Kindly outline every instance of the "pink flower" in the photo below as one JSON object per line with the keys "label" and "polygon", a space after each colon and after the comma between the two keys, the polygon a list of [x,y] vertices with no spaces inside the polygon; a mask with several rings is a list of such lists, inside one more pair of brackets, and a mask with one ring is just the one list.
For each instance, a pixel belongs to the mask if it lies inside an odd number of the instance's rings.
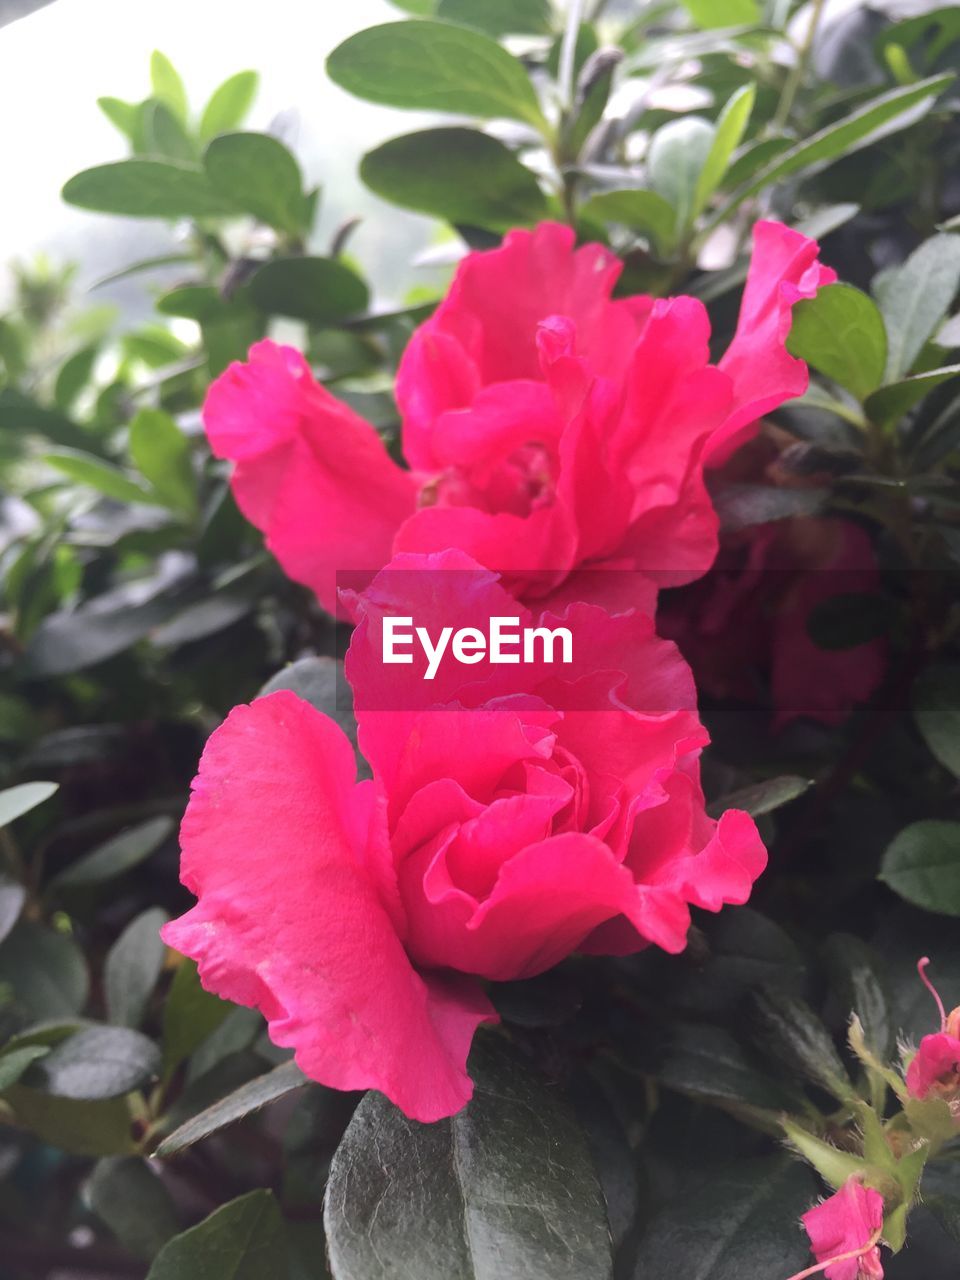
{"label": "pink flower", "polygon": [[803,1215],[802,1220],[811,1242],[811,1248],[820,1266],[799,1274],[805,1277],[823,1269],[826,1280],[883,1280],[883,1270],[878,1242],[883,1220],[883,1198],[877,1191],[864,1185],[853,1175],[838,1191]]}
{"label": "pink flower", "polygon": [[[288,692],[276,693],[234,711],[208,743],[182,829],[182,878],[199,903],[163,931],[166,942],[196,959],[205,987],[264,1011],[275,1043],[293,1047],[306,1073],[336,1088],[380,1088],[413,1118],[430,1121],[457,1111],[472,1094],[464,1063],[476,1025],[495,1018],[482,983],[537,975],[575,951],[623,955],[653,943],[675,953],[685,946],[690,903],[710,910],[745,901],[767,858],[752,818],[742,811],[708,819],[699,780],[699,755],[708,738],[696,715],[693,679],[673,645],[656,638],[651,620],[636,613],[615,616],[587,603],[571,605],[559,619],[520,606],[491,574],[457,551],[399,558],[352,605],[358,620],[346,662],[356,701],[360,746],[373,771],[372,780],[355,784],[352,749],[336,725]],[[412,614],[421,625],[486,626],[492,617],[518,617],[522,624],[568,625],[582,652],[567,668],[450,664],[425,682],[422,662],[386,670],[380,658],[383,619]]]}
{"label": "pink flower", "polygon": [[705,458],[716,464],[755,432],[758,417],[805,390],[808,371],[784,349],[794,303],[836,277],[817,262],[817,244],[779,224],[761,221],[754,230],[754,253],[736,337],[718,367],[710,364],[708,315],[698,299],[611,298],[621,263],[599,244],[575,249],[573,231],[553,223],[508,234],[500,248],[466,256],[443,303],[411,340],[398,371],[397,396],[403,421],[403,449],[413,474],[394,464],[369,427],[313,382],[300,355],[266,342],[253,347],[249,365],[234,364],[213,384],[203,415],[214,452],[237,463],[233,481],[239,504],[291,576],[311,587],[329,610],[335,606],[335,570],[380,568],[394,551],[433,552],[455,545],[500,572],[537,571],[524,579],[528,594],[547,594],[577,565],[641,568],[668,583],[688,582],[708,569],[716,552],[716,519],[703,480]]}
{"label": "pink flower", "polygon": [[920,1101],[933,1095],[956,1105],[960,1114],[960,1006],[947,1015],[940,996],[925,973],[930,958],[924,957],[918,962],[918,973],[936,1002],[940,1017],[940,1031],[923,1037],[917,1052],[910,1062],[906,1074],[906,1083],[909,1094]]}

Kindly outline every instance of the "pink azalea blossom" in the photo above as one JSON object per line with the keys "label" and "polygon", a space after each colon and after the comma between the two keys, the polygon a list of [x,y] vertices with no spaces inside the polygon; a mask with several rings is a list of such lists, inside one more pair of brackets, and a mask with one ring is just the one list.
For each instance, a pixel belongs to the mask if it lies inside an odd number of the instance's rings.
{"label": "pink azalea blossom", "polygon": [[960,1102],[960,1006],[947,1014],[941,998],[927,976],[925,971],[930,962],[925,956],[917,964],[921,979],[933,995],[940,1014],[940,1032],[923,1037],[917,1052],[911,1060],[906,1073],[906,1085],[911,1096],[920,1100],[933,1096],[942,1098],[948,1102]]}
{"label": "pink azalea blossom", "polygon": [[792,1280],[822,1272],[828,1280],[882,1280],[884,1274],[878,1243],[883,1221],[883,1198],[875,1189],[866,1186],[853,1175],[837,1192],[804,1214],[802,1220],[811,1242],[811,1248],[819,1265],[798,1274]]}

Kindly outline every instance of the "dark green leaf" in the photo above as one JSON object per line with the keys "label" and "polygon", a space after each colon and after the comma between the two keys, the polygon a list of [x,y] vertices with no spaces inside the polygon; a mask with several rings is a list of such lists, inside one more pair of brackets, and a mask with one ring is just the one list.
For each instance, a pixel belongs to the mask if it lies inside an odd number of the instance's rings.
{"label": "dark green leaf", "polygon": [[756,817],[773,811],[799,797],[813,784],[813,780],[791,775],[782,775],[743,788],[725,795],[709,805],[709,812],[717,818],[726,809],[742,809]]}
{"label": "dark green leaf", "polygon": [[939,762],[956,776],[960,778],[960,666],[937,666],[925,670],[913,684],[913,713],[918,727],[930,751]]}
{"label": "dark green leaf", "polygon": [[259,82],[259,75],[254,70],[240,71],[227,79],[214,91],[203,112],[199,127],[200,141],[208,141],[220,134],[234,130],[242,123],[255,97]]}
{"label": "dark green leaf", "polygon": [[70,937],[50,930],[30,921],[20,921],[0,946],[0,983],[8,984],[12,990],[14,1004],[31,1022],[58,1019],[77,1014],[86,1002],[88,991],[88,975],[84,956]]}
{"label": "dark green leaf", "polygon": [[65,184],[62,194],[65,202],[87,209],[126,216],[170,219],[236,216],[240,211],[213,189],[203,170],[198,167],[154,159],[135,158],[98,166],[77,174]]}
{"label": "dark green leaf", "polygon": [[631,190],[603,192],[588,199],[580,209],[580,215],[584,220],[604,224],[617,224],[638,232],[653,241],[655,247],[663,254],[668,254],[674,246],[676,214],[671,205],[654,191],[637,189]]}
{"label": "dark green leaf", "polygon": [[960,916],[960,823],[924,819],[901,830],[884,853],[879,878],[905,900],[929,911],[954,916]]}
{"label": "dark green leaf", "polygon": [[160,1054],[155,1044],[140,1032],[124,1027],[93,1026],[83,1029],[61,1042],[32,1068],[30,1084],[58,1097],[83,1101],[100,1101],[122,1096],[146,1084],[160,1072]]}
{"label": "dark green leaf", "polygon": [[684,228],[695,218],[697,193],[702,172],[714,145],[717,129],[709,122],[697,117],[690,116],[671,121],[661,127],[652,138],[647,158],[650,186],[675,210],[675,227]]}
{"label": "dark green leaf", "polygon": [[921,373],[881,388],[868,397],[865,403],[865,411],[869,419],[880,424],[895,423],[936,387],[960,374],[960,364],[940,368]]}
{"label": "dark green leaf", "polygon": [[292,1060],[284,1063],[262,1076],[256,1078],[190,1119],[161,1142],[155,1153],[159,1157],[171,1156],[259,1109],[272,1101],[308,1084],[308,1079]]}
{"label": "dark green leaf", "polygon": [[129,1154],[136,1148],[132,1133],[132,1116],[129,1098],[123,1097],[102,1101],[82,1101],[54,1096],[18,1083],[5,1092],[5,1101],[13,1108],[17,1121],[51,1147],[76,1155],[97,1156]]}
{"label": "dark green leaf", "polygon": [[327,71],[333,81],[360,98],[398,107],[440,111],[483,117],[519,119],[541,129],[543,119],[534,89],[521,63],[490,38],[479,33],[445,23],[428,21],[391,23],[362,30],[337,47],[327,59]]}
{"label": "dark green leaf", "polygon": [[296,159],[282,143],[269,135],[251,132],[226,133],[212,140],[204,152],[203,164],[211,186],[231,203],[272,227],[298,235],[308,230],[301,172]]}
{"label": "dark green leaf", "polygon": [[118,877],[138,865],[155,851],[174,829],[174,820],[168,816],[158,816],[144,821],[116,835],[60,872],[51,883],[51,887],[59,890],[99,884]]}
{"label": "dark green leaf", "polygon": [[7,1089],[19,1080],[32,1063],[43,1057],[50,1051],[46,1045],[25,1045],[21,1047],[15,1047],[0,1053],[0,1092]]}
{"label": "dark green leaf", "polygon": [[364,311],[369,299],[366,285],[352,270],[338,260],[318,257],[277,258],[261,267],[253,277],[249,286],[252,299],[264,312],[308,321],[318,325],[329,324]]}
{"label": "dark green leaf", "polygon": [[756,101],[756,84],[750,83],[737,90],[725,105],[717,121],[714,137],[697,181],[693,199],[693,217],[698,216],[706,207],[712,195],[722,183],[734,152],[739,147],[751,116]]}
{"label": "dark green leaf", "polygon": [[168,918],[163,908],[149,908],[132,920],[114,944],[106,958],[104,972],[104,991],[108,1018],[115,1024],[136,1028],[141,1024],[150,998],[161,972],[166,950],[158,931]]}
{"label": "dark green leaf", "polygon": [[273,1194],[267,1190],[256,1190],[223,1205],[198,1225],[170,1240],[158,1254],[147,1276],[147,1280],[264,1280],[285,1275],[287,1264],[287,1241],[283,1220]]}
{"label": "dark green leaf", "polygon": [[834,283],[819,290],[816,297],[800,301],[794,308],[792,325],[787,344],[790,353],[803,359],[819,371],[851,392],[862,401],[882,383],[887,361],[887,338],[883,319],[875,303],[865,294],[850,285]]}
{"label": "dark green leaf", "polygon": [[479,4],[474,0],[439,0],[435,12],[437,18],[474,28],[494,37],[509,34],[549,34],[552,28],[552,13],[548,0],[484,0]]}
{"label": "dark green leaf", "polygon": [[871,947],[853,934],[838,933],[830,936],[824,946],[824,957],[831,976],[831,992],[840,1004],[839,1013],[846,1024],[854,1012],[860,1020],[867,1046],[880,1061],[887,1061],[894,1048],[895,1033],[884,982],[879,969],[878,958]]}
{"label": "dark green leaf", "polygon": [[684,6],[698,26],[705,29],[752,25],[760,21],[760,10],[758,0],[681,0]]}
{"label": "dark green leaf", "polygon": [[182,606],[175,594],[163,594],[140,603],[125,603],[110,593],[110,607],[106,607],[107,596],[97,598],[85,607],[74,610],[64,610],[47,616],[31,638],[24,659],[24,670],[32,679],[67,674],[101,662],[123,651],[148,635],[154,629],[169,620]]}
{"label": "dark green leaf", "polygon": [[764,1076],[746,1057],[740,1046],[728,1032],[717,1026],[680,1024],[670,1030],[666,1043],[657,1050],[653,1073],[665,1085],[688,1096],[736,1111],[769,1110],[778,1111],[789,1104],[789,1097],[777,1082]]}
{"label": "dark green leaf", "polygon": [[231,1005],[204,990],[200,983],[195,962],[185,959],[178,967],[164,1007],[163,1048],[164,1072],[167,1077],[177,1065],[192,1054],[206,1038],[216,1029],[231,1010]]}
{"label": "dark green leaf", "polygon": [[158,409],[140,409],[130,424],[129,448],[131,460],[158,496],[173,509],[193,513],[196,508],[196,482],[191,464],[191,453],[189,440],[169,415]]}
{"label": "dark green leaf", "polygon": [[169,1239],[176,1235],[180,1228],[176,1208],[170,1194],[162,1182],[141,1158],[112,1157],[99,1161],[85,1187],[85,1198],[90,1208],[107,1226],[122,1246],[136,1257],[149,1262]]}
{"label": "dark green leaf", "polygon": [[186,93],[181,77],[163,52],[156,50],[152,53],[150,64],[151,85],[154,96],[162,102],[182,121],[186,120],[188,106]]}
{"label": "dark green leaf", "polygon": [[842,1101],[848,1098],[853,1091],[847,1072],[829,1032],[819,1017],[804,1000],[776,988],[769,988],[755,993],[753,1000],[756,1016],[757,1038],[760,1044],[784,1065],[791,1075],[805,1078],[829,1091]]}
{"label": "dark green leaf", "polygon": [[941,234],[926,241],[900,267],[882,274],[876,281],[875,290],[886,325],[889,339],[889,353],[886,373],[887,381],[899,381],[910,371],[928,339],[933,335],[949,308],[960,284],[960,236]]}
{"label": "dark green leaf", "polygon": [[156,504],[158,497],[129,477],[122,470],[91,455],[70,451],[63,451],[45,455],[46,462],[79,484],[87,486],[117,501],[128,503]]}
{"label": "dark green leaf", "polygon": [[393,139],[364,156],[360,169],[361,178],[372,191],[393,203],[449,221],[499,231],[534,222],[546,215],[546,200],[533,174],[521,163],[510,149],[486,134],[466,128],[438,128]]}
{"label": "dark green leaf", "polygon": [[612,1273],[610,1241],[601,1193],[582,1130],[555,1090],[536,1079],[504,1044],[477,1043],[469,1066],[477,1091],[466,1109],[451,1119],[426,1126],[409,1120],[382,1095],[370,1092],[360,1104],[332,1163],[324,1211],[334,1280],[367,1280],[406,1275],[422,1280],[447,1280],[462,1276],[477,1280],[527,1280],[541,1276],[556,1280],[608,1280]]}
{"label": "dark green leaf", "polygon": [[53,782],[40,781],[20,784],[0,791],[0,827],[6,826],[47,800],[59,789],[59,784]]}

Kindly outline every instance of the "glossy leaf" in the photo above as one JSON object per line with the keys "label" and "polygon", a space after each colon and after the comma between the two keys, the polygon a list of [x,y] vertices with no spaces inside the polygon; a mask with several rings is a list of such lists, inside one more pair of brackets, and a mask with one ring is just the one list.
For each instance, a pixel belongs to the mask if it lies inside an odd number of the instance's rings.
{"label": "glossy leaf", "polygon": [[149,1000],[159,978],[166,953],[165,946],[158,932],[168,917],[163,908],[155,907],[146,910],[132,920],[108,952],[104,967],[104,992],[108,1017],[114,1024],[136,1028],[142,1023]]}
{"label": "glossy leaf", "polygon": [[756,85],[751,83],[738,89],[725,105],[716,123],[713,139],[696,183],[692,204],[693,217],[698,216],[706,207],[711,197],[723,181],[733,154],[740,145],[752,114],[756,99]]}
{"label": "glossy leaf", "polygon": [[710,122],[692,116],[671,121],[660,128],[653,136],[647,159],[651,187],[675,210],[675,226],[681,229],[690,223],[697,212],[696,201],[701,176],[715,143],[716,129]]}
{"label": "glossy leaf", "polygon": [[907,826],[893,840],[884,853],[879,878],[905,900],[928,911],[960,917],[960,823],[935,820],[923,820]]}
{"label": "glossy leaf", "polygon": [[120,876],[138,865],[155,851],[174,829],[174,820],[168,816],[158,816],[146,820],[119,833],[60,872],[50,884],[59,890],[100,884]]}
{"label": "glossy leaf", "polygon": [[241,211],[212,187],[204,171],[199,167],[157,159],[135,158],[97,166],[77,174],[64,185],[62,196],[67,203],[95,211],[137,217],[168,219],[222,217],[236,216]]}
{"label": "glossy leaf", "polygon": [[294,1062],[290,1060],[243,1085],[183,1124],[161,1142],[155,1153],[158,1157],[172,1156],[277,1099],[308,1084],[308,1079]]}
{"label": "glossy leaf", "polygon": [[200,982],[195,963],[185,959],[178,967],[164,1006],[163,1041],[164,1073],[167,1077],[173,1069],[192,1054],[221,1023],[231,1010],[230,1004],[205,991]]}
{"label": "glossy leaf", "polygon": [[889,335],[889,354],[886,373],[887,381],[901,380],[911,369],[926,343],[936,331],[947,313],[960,285],[960,235],[942,234],[925,241],[900,267],[882,274],[876,281],[875,290]]}
{"label": "glossy leaf", "polygon": [[148,1273],[147,1280],[263,1280],[267,1276],[284,1276],[287,1264],[287,1241],[283,1220],[272,1191],[256,1190],[223,1205],[198,1225],[168,1241],[156,1257]]}
{"label": "glossy leaf", "polygon": [[742,809],[755,817],[772,812],[796,799],[814,785],[811,779],[790,775],[781,775],[728,793],[709,806],[709,810],[715,817],[727,809]]}
{"label": "glossy leaf", "polygon": [[292,153],[278,140],[266,134],[247,132],[226,133],[213,139],[204,152],[203,165],[211,186],[229,202],[270,226],[297,235],[308,230],[308,212],[299,165]]}
{"label": "glossy leaf", "polygon": [[0,827],[6,826],[47,800],[59,789],[59,784],[52,782],[29,782],[10,787],[0,791]]}
{"label": "glossy leaf", "polygon": [[936,387],[960,375],[960,365],[952,365],[920,373],[880,388],[867,398],[864,406],[868,419],[881,424],[892,424],[898,421]]}
{"label": "glossy leaf", "polygon": [[19,918],[27,897],[27,892],[24,885],[4,874],[0,873],[0,942],[9,935]]}
{"label": "glossy leaf", "polygon": [[787,344],[788,350],[849,391],[862,401],[882,383],[887,361],[887,337],[883,319],[878,308],[869,296],[849,285],[838,283],[820,289],[816,297],[800,301],[794,308],[792,325]]}
{"label": "glossy leaf", "polygon": [[54,1047],[31,1071],[30,1084],[56,1096],[81,1101],[99,1101],[119,1097],[145,1085],[159,1074],[160,1054],[155,1044],[141,1033],[125,1027],[91,1026],[78,1031]]}

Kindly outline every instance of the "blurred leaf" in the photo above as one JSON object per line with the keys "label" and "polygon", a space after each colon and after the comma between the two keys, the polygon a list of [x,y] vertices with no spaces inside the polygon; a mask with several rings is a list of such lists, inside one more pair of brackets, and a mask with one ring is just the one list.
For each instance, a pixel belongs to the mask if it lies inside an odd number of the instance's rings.
{"label": "blurred leaf", "polygon": [[813,785],[812,779],[789,775],[784,775],[762,781],[726,794],[708,806],[708,813],[717,818],[725,809],[741,809],[755,817],[774,811],[796,799]]}
{"label": "blurred leaf", "polygon": [[225,80],[212,94],[203,112],[199,126],[200,141],[206,142],[219,135],[236,129],[241,125],[251,106],[259,85],[259,76],[256,71],[249,70],[239,72]]}
{"label": "blurred leaf", "polygon": [[16,924],[19,918],[27,897],[26,886],[0,872],[0,943],[7,937]]}
{"label": "blurred leaf", "polygon": [[156,1257],[146,1280],[263,1280],[267,1277],[283,1277],[286,1273],[288,1248],[284,1224],[274,1196],[269,1190],[255,1190],[223,1205],[198,1225],[168,1241]]}
{"label": "blurred leaf", "polygon": [[668,122],[655,133],[650,144],[647,161],[650,184],[654,191],[670,204],[675,212],[675,225],[679,230],[690,224],[696,214],[696,199],[702,172],[715,144],[716,128],[709,122],[693,115]]}
{"label": "blurred leaf", "polygon": [[44,461],[78,483],[92,488],[108,497],[120,502],[154,504],[158,502],[157,495],[143,488],[118,468],[91,455],[70,451],[45,454]]}
{"label": "blurred leaf", "polygon": [[5,1100],[13,1109],[17,1120],[45,1143],[58,1150],[77,1155],[96,1156],[130,1154],[136,1149],[131,1130],[133,1118],[129,1099],[124,1097],[101,1101],[82,1101],[54,1096],[18,1083],[5,1092]]}
{"label": "blurred leaf", "polygon": [[186,120],[188,108],[186,92],[181,78],[169,59],[160,51],[156,50],[151,54],[150,72],[153,95],[162,102],[182,121]]}
{"label": "blurred leaf", "polygon": [[172,832],[175,826],[173,818],[164,815],[148,819],[119,833],[57,874],[50,882],[50,888],[57,890],[100,884],[122,875],[149,857]]}
{"label": "blurred leaf", "polygon": [[681,0],[684,6],[698,26],[705,29],[752,25],[759,22],[761,16],[758,0]]}
{"label": "blurred leaf", "polygon": [[89,984],[86,962],[81,951],[69,936],[55,932],[31,921],[21,920],[0,945],[0,983],[7,983],[12,990],[14,1004],[31,1022],[60,1019],[77,1014],[86,1002]]}
{"label": "blurred leaf", "polygon": [[298,236],[309,229],[301,173],[297,160],[281,142],[269,135],[251,132],[221,134],[211,141],[204,152],[203,164],[211,186],[232,204],[244,210],[268,225]]}
{"label": "blurred leaf", "polygon": [[288,1061],[244,1085],[186,1122],[161,1142],[154,1154],[158,1157],[171,1156],[259,1109],[270,1102],[308,1084],[308,1079],[293,1061]]}
{"label": "blurred leaf", "polygon": [[805,1267],[811,1260],[808,1239],[797,1228],[798,1218],[813,1204],[818,1188],[811,1171],[785,1155],[743,1160],[701,1176],[692,1171],[677,1194],[653,1220],[642,1239],[631,1280],[662,1280],[673,1275],[688,1280],[766,1280]]}
{"label": "blurred leaf", "polygon": [[437,128],[393,139],[364,156],[360,168],[361,178],[372,191],[395,204],[456,223],[504,231],[516,225],[526,225],[546,216],[547,202],[535,178],[510,149],[488,135],[466,128]]}
{"label": "blurred leaf", "polygon": [[140,409],[130,424],[129,447],[131,460],[158,496],[171,508],[193,514],[197,508],[196,482],[192,468],[190,442],[169,414],[157,409]]}
{"label": "blurred leaf", "polygon": [[716,129],[713,140],[697,181],[692,202],[692,213],[695,218],[705,209],[711,197],[723,181],[733,154],[741,143],[755,105],[757,88],[753,82],[737,90],[725,105],[716,123]]}
{"label": "blurred leaf", "polygon": [[163,1047],[164,1076],[168,1078],[172,1071],[195,1051],[206,1038],[216,1029],[232,1009],[230,1004],[209,993],[201,986],[196,965],[192,960],[184,960],[177,969],[164,1006]]}
{"label": "blurred leaf", "polygon": [[108,1019],[114,1024],[135,1028],[141,1025],[152,993],[162,971],[166,950],[158,931],[168,918],[167,911],[153,906],[142,912],[131,921],[108,952],[104,968],[104,993]]}
{"label": "blurred leaf", "polygon": [[884,852],[879,878],[905,900],[928,911],[960,917],[960,823],[934,820],[923,820],[912,824],[901,830]]}
{"label": "blurred leaf", "polygon": [[901,379],[909,372],[929,338],[934,334],[949,309],[960,283],[960,236],[941,234],[926,240],[901,266],[876,277],[875,292],[888,330],[889,352],[886,375],[889,382]]}
{"label": "blurred leaf", "polygon": [[161,1058],[157,1045],[139,1032],[125,1027],[91,1026],[77,1032],[57,1045],[31,1069],[30,1084],[58,1097],[83,1101],[99,1101],[119,1097],[143,1086],[159,1074]]}
{"label": "blurred leaf", "polygon": [[923,671],[914,683],[912,696],[915,721],[931,753],[942,765],[956,776],[960,778],[960,666],[935,666]]}
{"label": "blurred leaf", "polygon": [[59,784],[52,782],[30,782],[17,785],[0,791],[0,827],[6,826],[50,798],[59,788]]}
{"label": "blurred leaf", "polygon": [[71,409],[77,398],[90,381],[99,351],[99,344],[92,344],[79,350],[61,366],[54,387],[54,399],[58,407],[67,412]]}
{"label": "blurred leaf", "polygon": [[580,216],[585,220],[606,224],[618,224],[640,233],[653,241],[655,247],[663,254],[668,254],[674,246],[676,238],[676,215],[671,205],[654,191],[637,189],[605,192],[590,197],[580,208]]}
{"label": "blurred leaf", "polygon": [[204,171],[198,167],[156,159],[134,158],[93,167],[74,176],[64,186],[62,196],[67,203],[96,211],[134,217],[172,219],[181,218],[236,217],[240,211],[212,187]]}
{"label": "blurred leaf", "polygon": [[608,1280],[612,1273],[611,1246],[602,1196],[582,1129],[557,1093],[530,1073],[514,1050],[480,1036],[469,1060],[475,1091],[472,1101],[455,1117],[427,1125],[410,1121],[382,1095],[370,1091],[360,1104],[333,1160],[324,1203],[330,1265],[336,1280],[386,1274],[382,1259],[389,1258],[393,1271],[426,1280],[443,1280],[468,1275],[479,1280],[516,1280],[540,1275],[555,1280]]}
{"label": "blurred leaf", "polygon": [[259,698],[280,690],[290,690],[309,703],[324,715],[334,720],[344,731],[356,748],[357,729],[354,711],[352,690],[345,677],[342,661],[325,655],[299,659],[283,668],[267,681],[259,691]]}
{"label": "blurred leaf", "polygon": [[960,374],[960,364],[932,370],[892,383],[877,390],[865,401],[865,411],[869,419],[880,424],[891,424],[898,421],[933,389]]}
{"label": "blurred leaf", "polygon": [[[548,0],[484,0],[480,5],[474,0],[439,0],[435,12],[437,18],[471,27],[495,37],[507,34],[549,34],[552,29],[552,11]],[[425,16],[432,11],[426,9]]]}
{"label": "blurred leaf", "polygon": [[138,126],[139,104],[129,103],[115,97],[104,96],[97,99],[97,105],[110,122],[116,126],[130,141],[134,138]]}
{"label": "blurred leaf", "polygon": [[305,320],[318,325],[325,325],[364,312],[370,297],[365,283],[349,268],[338,260],[319,257],[276,258],[260,268],[250,282],[250,294],[257,306],[267,313]]}
{"label": "blurred leaf", "polygon": [[788,489],[770,485],[732,484],[717,490],[713,499],[724,531],[733,531],[777,520],[816,514],[828,501],[829,491],[820,489]]}
{"label": "blurred leaf", "polygon": [[124,1249],[144,1261],[150,1261],[170,1238],[178,1233],[180,1225],[173,1199],[161,1180],[142,1159],[130,1157],[109,1157],[99,1161],[85,1187],[85,1198],[90,1208],[110,1230]]}
{"label": "blurred leaf", "polygon": [[142,137],[142,154],[167,160],[194,165],[198,158],[198,146],[187,133],[181,120],[163,101],[148,101],[143,105],[140,125]]}
{"label": "blurred leaf", "polygon": [[50,1051],[48,1046],[42,1045],[26,1045],[6,1050],[0,1054],[0,1093],[16,1083],[33,1063],[43,1057]]}
{"label": "blurred leaf", "polygon": [[155,628],[166,622],[182,608],[182,603],[175,594],[160,594],[141,602],[123,601],[117,592],[109,592],[78,609],[63,611],[48,615],[32,636],[24,656],[24,673],[31,679],[67,674],[101,662],[122,652],[148,635]]}
{"label": "blurred leaf", "polygon": [[887,358],[887,337],[882,316],[871,298],[852,286],[840,283],[821,288],[815,297],[802,300],[795,306],[787,346],[789,352],[805,361],[863,401],[883,381]]}
{"label": "blurred leaf", "polygon": [[448,112],[483,117],[519,119],[539,129],[545,126],[535,92],[522,64],[492,39],[477,32],[445,23],[420,21],[385,24],[360,31],[338,46],[327,58],[327,71],[334,82],[360,98],[397,107]]}

